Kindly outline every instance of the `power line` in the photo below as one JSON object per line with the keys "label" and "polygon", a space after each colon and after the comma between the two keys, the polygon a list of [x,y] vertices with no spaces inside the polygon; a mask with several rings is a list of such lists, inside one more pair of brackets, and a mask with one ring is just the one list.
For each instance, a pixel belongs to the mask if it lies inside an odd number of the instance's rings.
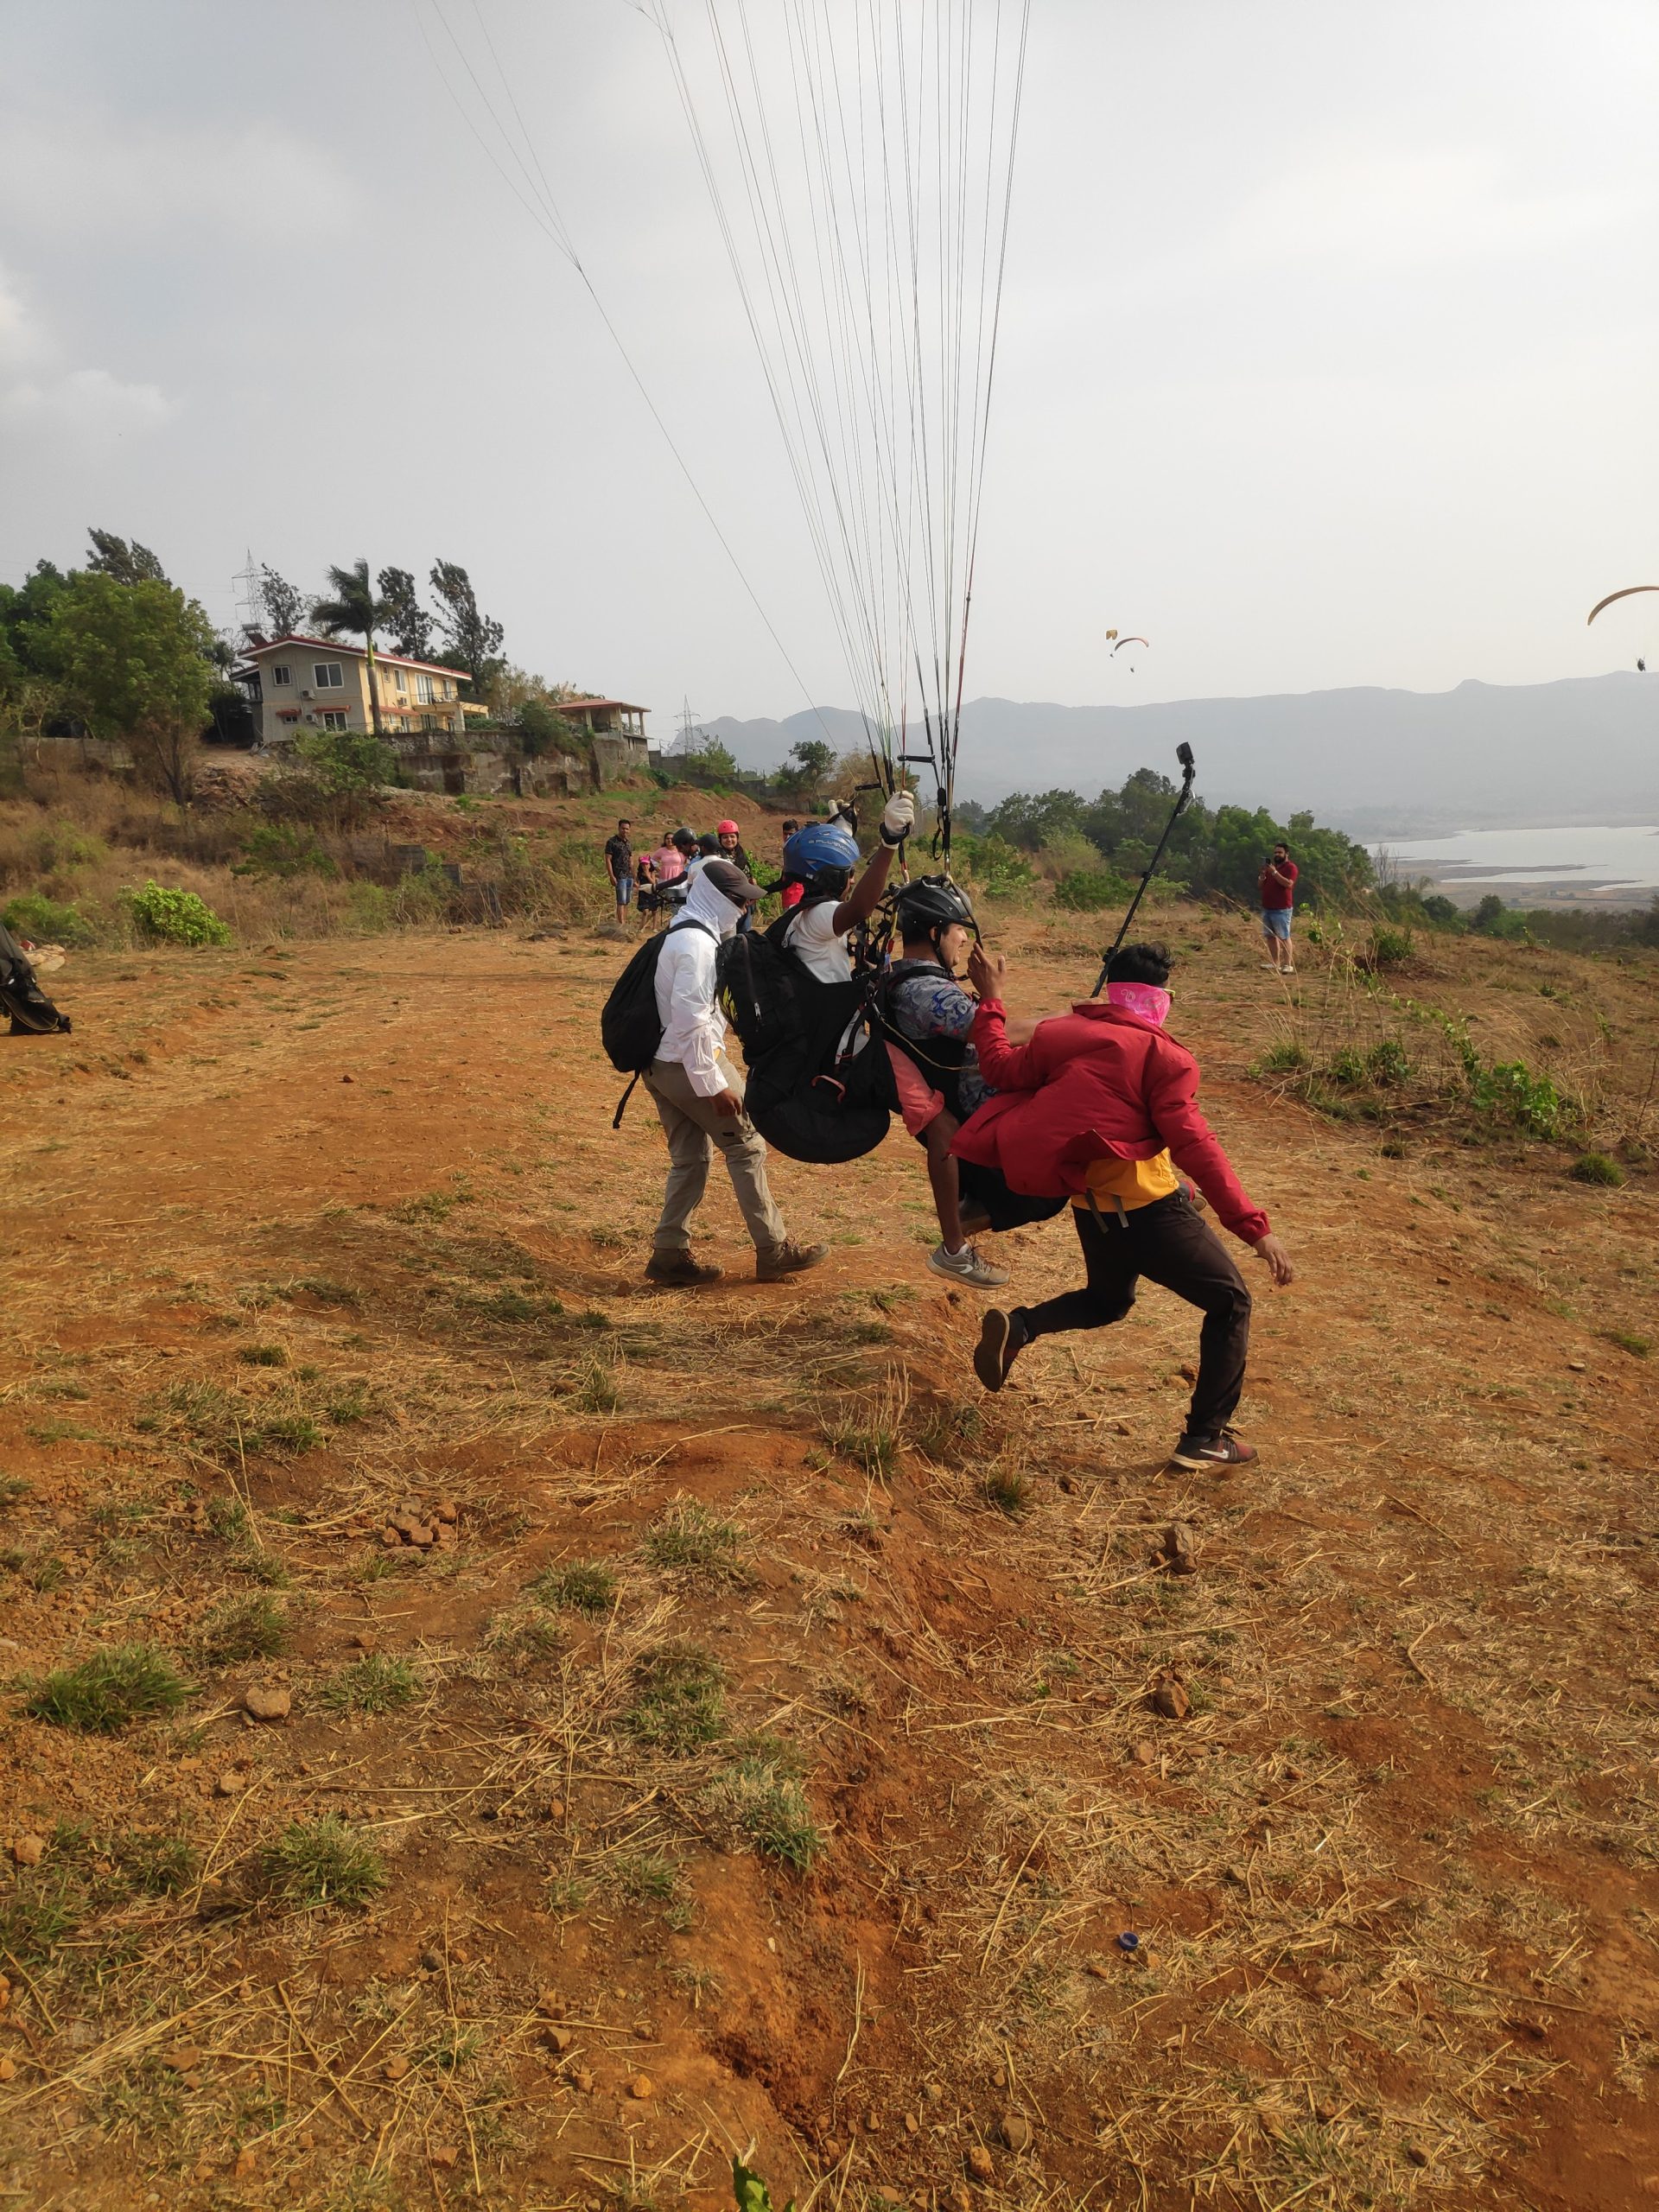
{"label": "power line", "polygon": [[513,142],[444,12],[442,0],[430,0],[438,21],[461,60],[499,139],[512,157],[527,189],[523,190],[493,151],[450,77],[428,30],[418,0],[410,3],[427,51],[441,81],[488,160],[526,213],[575,269],[651,416],[752,604],[826,737],[831,736],[823,715],[710,506],[589,276],[555,199],[480,13],[479,19],[531,156],[535,175]]}

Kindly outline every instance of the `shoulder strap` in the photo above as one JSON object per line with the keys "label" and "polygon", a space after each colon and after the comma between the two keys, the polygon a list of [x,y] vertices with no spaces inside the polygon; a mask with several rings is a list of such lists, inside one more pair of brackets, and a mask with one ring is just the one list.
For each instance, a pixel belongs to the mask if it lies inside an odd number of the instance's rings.
{"label": "shoulder strap", "polygon": [[711,937],[718,944],[719,934],[708,923],[698,918],[683,918],[664,932],[664,938],[686,929],[696,929]]}

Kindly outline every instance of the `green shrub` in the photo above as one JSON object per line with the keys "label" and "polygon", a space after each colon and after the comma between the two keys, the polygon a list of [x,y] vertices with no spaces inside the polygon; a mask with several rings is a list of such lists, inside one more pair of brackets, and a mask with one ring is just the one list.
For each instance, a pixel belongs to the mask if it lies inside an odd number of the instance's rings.
{"label": "green shrub", "polygon": [[1414,948],[1410,931],[1379,926],[1373,931],[1371,944],[1371,963],[1378,969],[1402,965],[1410,959]]}
{"label": "green shrub", "polygon": [[32,893],[16,897],[0,911],[0,920],[9,931],[38,943],[55,943],[69,947],[87,947],[94,942],[95,931],[92,925],[74,904],[57,901],[42,893]]}
{"label": "green shrub", "polygon": [[1372,1082],[1382,1087],[1394,1087],[1406,1083],[1410,1074],[1410,1064],[1403,1046],[1395,1039],[1388,1039],[1375,1045],[1366,1057],[1366,1070]]}
{"label": "green shrub", "polygon": [[247,836],[243,859],[231,870],[234,875],[290,880],[308,874],[329,878],[338,876],[339,869],[310,829],[284,823],[266,823],[257,825]]}
{"label": "green shrub", "polygon": [[1133,886],[1109,870],[1070,870],[1059,878],[1054,888],[1055,905],[1071,911],[1088,912],[1098,912],[1124,903],[1133,895]]}
{"label": "green shrub", "polygon": [[1546,1140],[1554,1137],[1566,1109],[1550,1078],[1533,1076],[1523,1062],[1500,1063],[1471,1075],[1471,1087],[1475,1104],[1482,1110],[1506,1120],[1531,1135]]}
{"label": "green shrub", "polygon": [[1351,1048],[1342,1048],[1332,1058],[1327,1072],[1330,1080],[1346,1088],[1365,1082],[1367,1071],[1364,1060],[1357,1051]]}
{"label": "green shrub", "polygon": [[1583,1153],[1573,1164],[1568,1172],[1573,1179],[1590,1185],[1613,1187],[1622,1186],[1626,1178],[1620,1165],[1607,1154],[1595,1151]]}
{"label": "green shrub", "polygon": [[227,945],[232,942],[230,928],[193,892],[162,887],[150,880],[139,889],[123,892],[122,903],[137,933],[146,941],[188,946]]}
{"label": "green shrub", "polygon": [[296,1909],[312,1910],[333,1904],[350,1906],[363,1904],[385,1887],[386,1872],[381,1858],[372,1847],[354,1834],[337,1815],[327,1815],[313,1821],[295,1821],[265,1849],[263,1863],[266,1881],[274,1896]]}
{"label": "green shrub", "polygon": [[92,1733],[115,1733],[133,1721],[172,1713],[185,1701],[191,1690],[164,1653],[146,1643],[112,1645],[73,1668],[54,1670],[29,1690],[24,1709],[35,1719]]}

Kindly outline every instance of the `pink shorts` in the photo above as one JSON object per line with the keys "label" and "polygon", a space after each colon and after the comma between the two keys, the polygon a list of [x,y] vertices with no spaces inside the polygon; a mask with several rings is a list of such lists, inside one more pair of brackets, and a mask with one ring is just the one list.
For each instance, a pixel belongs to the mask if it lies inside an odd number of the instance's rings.
{"label": "pink shorts", "polygon": [[887,1047],[894,1077],[899,1107],[907,1132],[918,1139],[945,1107],[944,1094],[931,1087],[913,1060],[899,1047],[889,1041]]}

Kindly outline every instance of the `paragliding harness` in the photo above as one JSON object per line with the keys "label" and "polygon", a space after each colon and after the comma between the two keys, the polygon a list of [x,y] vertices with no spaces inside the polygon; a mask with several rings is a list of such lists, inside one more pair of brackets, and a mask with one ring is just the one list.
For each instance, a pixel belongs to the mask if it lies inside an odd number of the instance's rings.
{"label": "paragliding harness", "polygon": [[[885,1038],[917,1066],[931,1086],[942,1095],[946,1109],[959,1124],[969,1118],[963,1109],[960,1078],[970,1049],[966,1039],[935,1036],[918,1041],[898,1027],[893,1011],[893,995],[907,978],[932,973],[949,978],[950,971],[939,960],[901,959],[891,964],[880,977],[875,997],[876,1010]],[[1030,1196],[1013,1191],[996,1169],[958,1158],[956,1164],[961,1198],[982,1209],[994,1231],[1002,1231],[1049,1219],[1064,1208],[1066,1199]]]}
{"label": "paragliding harness", "polygon": [[33,967],[16,939],[0,924],[0,1006],[10,1016],[11,1034],[43,1034],[71,1032],[72,1023],[41,991]]}
{"label": "paragliding harness", "polygon": [[718,932],[708,923],[694,918],[677,920],[667,930],[642,942],[612,988],[601,1014],[601,1042],[614,1069],[631,1077],[613,1117],[613,1129],[619,1128],[634,1087],[657,1056],[664,1029],[656,999],[656,970],[667,937],[682,929],[697,929],[718,942]]}
{"label": "paragliding harness", "polygon": [[788,930],[804,909],[797,906],[764,930],[736,934],[721,946],[717,986],[720,1001],[743,1046],[747,1069],[744,1109],[766,1141],[789,1158],[817,1164],[841,1164],[872,1151],[885,1137],[896,1100],[890,1067],[875,1032],[874,999],[880,980],[879,960],[867,931],[854,932],[854,969],[846,981],[827,982],[816,976],[788,941]]}

